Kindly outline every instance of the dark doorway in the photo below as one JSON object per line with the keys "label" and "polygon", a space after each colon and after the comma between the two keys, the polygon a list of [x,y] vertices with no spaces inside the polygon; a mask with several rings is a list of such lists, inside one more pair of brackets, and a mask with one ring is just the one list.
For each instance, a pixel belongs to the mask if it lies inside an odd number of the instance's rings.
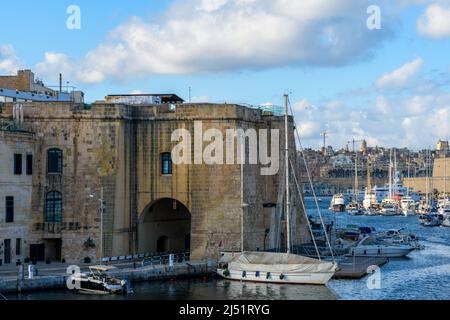
{"label": "dark doorway", "polygon": [[140,219],[138,235],[138,240],[139,252],[143,253],[152,252],[185,251],[190,249],[191,219],[191,215],[187,207],[177,200],[169,198],[162,198],[154,202],[145,209]]}
{"label": "dark doorway", "polygon": [[5,239],[4,242],[4,260],[5,264],[7,264],[11,263],[11,240],[9,239]]}
{"label": "dark doorway", "polygon": [[50,260],[51,261],[61,261],[61,257],[62,241],[61,239],[45,239],[44,241],[46,250],[45,253],[46,259]]}
{"label": "dark doorway", "polygon": [[33,261],[45,261],[45,244],[34,244],[30,245],[30,260]]}
{"label": "dark doorway", "polygon": [[168,237],[166,236],[161,236],[157,241],[157,252],[167,252],[168,250],[169,245],[168,244]]}

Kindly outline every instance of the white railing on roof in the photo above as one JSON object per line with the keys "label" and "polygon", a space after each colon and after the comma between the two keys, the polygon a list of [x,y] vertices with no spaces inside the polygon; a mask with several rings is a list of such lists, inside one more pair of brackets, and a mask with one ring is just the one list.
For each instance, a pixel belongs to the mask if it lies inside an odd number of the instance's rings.
{"label": "white railing on roof", "polygon": [[280,116],[284,115],[284,108],[280,106],[270,104],[256,105],[252,105],[244,103],[245,104],[239,104],[241,105],[249,108],[261,110],[264,112],[269,112],[276,116]]}

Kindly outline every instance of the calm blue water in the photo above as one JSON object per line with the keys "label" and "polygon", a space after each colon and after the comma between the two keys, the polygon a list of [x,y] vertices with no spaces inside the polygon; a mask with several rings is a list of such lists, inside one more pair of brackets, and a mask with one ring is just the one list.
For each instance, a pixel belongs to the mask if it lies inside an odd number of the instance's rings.
{"label": "calm blue water", "polygon": [[[221,300],[246,299],[279,299],[306,300],[359,299],[370,300],[427,299],[450,299],[450,228],[437,227],[429,228],[421,226],[418,222],[417,217],[378,217],[352,216],[343,213],[335,215],[338,226],[344,226],[348,224],[358,224],[366,226],[373,226],[378,230],[404,227],[424,239],[425,250],[411,252],[408,258],[392,260],[381,268],[381,288],[370,290],[366,284],[367,278],[359,280],[331,280],[327,286],[308,286],[242,283],[225,281],[220,279],[198,279],[140,283],[134,285],[134,295],[125,297],[119,296],[89,296],[62,291],[55,291],[6,296],[10,299],[77,299],[134,299],[138,300],[147,299],[189,299],[193,300],[216,299]],[[329,204],[329,199],[325,197],[320,205],[322,213],[329,219],[334,219],[333,214],[326,209]],[[309,213],[316,214],[313,201],[307,198],[307,205],[311,209]]]}

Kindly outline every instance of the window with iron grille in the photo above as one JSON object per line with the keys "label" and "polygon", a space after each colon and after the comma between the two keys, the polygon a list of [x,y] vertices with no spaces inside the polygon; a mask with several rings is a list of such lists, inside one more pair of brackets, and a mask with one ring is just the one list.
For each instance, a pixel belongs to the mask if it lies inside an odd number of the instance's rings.
{"label": "window with iron grille", "polygon": [[45,201],[44,218],[45,222],[62,222],[62,196],[60,192],[54,191],[52,191],[47,193],[45,197]]}

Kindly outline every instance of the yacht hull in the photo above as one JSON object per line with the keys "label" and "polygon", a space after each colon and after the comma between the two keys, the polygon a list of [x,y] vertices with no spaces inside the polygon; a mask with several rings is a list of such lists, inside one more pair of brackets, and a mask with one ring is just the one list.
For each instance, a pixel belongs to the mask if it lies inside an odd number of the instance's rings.
{"label": "yacht hull", "polygon": [[251,282],[272,283],[280,284],[313,285],[326,285],[333,276],[335,272],[311,273],[286,273],[282,275],[282,279],[280,279],[281,274],[276,272],[270,273],[270,275],[261,272],[257,277],[257,271],[247,271],[244,277],[243,272],[239,271],[228,270],[228,273],[226,273],[226,269],[217,269],[217,274],[223,278],[228,280],[241,281]]}
{"label": "yacht hull", "polygon": [[373,248],[361,247],[356,247],[358,248],[353,248],[351,252],[351,255],[355,256],[372,257],[380,257],[395,258],[407,256],[408,254],[414,250],[414,248],[389,248],[377,247]]}

